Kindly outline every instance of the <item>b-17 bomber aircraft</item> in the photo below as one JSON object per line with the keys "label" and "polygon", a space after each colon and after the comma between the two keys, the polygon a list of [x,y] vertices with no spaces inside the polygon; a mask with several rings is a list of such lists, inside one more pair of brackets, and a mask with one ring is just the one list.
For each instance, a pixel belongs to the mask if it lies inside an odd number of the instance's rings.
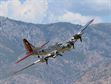
{"label": "b-17 bomber aircraft", "polygon": [[30,65],[14,73],[17,73],[35,64],[39,62],[46,62],[47,65],[48,63],[48,59],[51,58],[56,58],[58,56],[62,56],[62,52],[63,53],[67,51],[71,51],[70,50],[76,47],[74,45],[79,39],[82,43],[82,36],[84,33],[84,31],[87,27],[88,29],[88,26],[95,20],[93,19],[91,20],[84,26],[83,27],[77,34],[73,35],[71,39],[64,44],[62,43],[57,43],[54,45],[49,46],[46,48],[44,48],[45,45],[49,43],[49,41],[44,44],[40,47],[36,47],[34,46],[29,42],[25,39],[23,39],[24,46],[27,51],[26,55],[27,53],[27,55],[21,59],[16,62],[17,63],[18,63],[30,56],[38,56],[39,59],[38,60],[34,62]]}

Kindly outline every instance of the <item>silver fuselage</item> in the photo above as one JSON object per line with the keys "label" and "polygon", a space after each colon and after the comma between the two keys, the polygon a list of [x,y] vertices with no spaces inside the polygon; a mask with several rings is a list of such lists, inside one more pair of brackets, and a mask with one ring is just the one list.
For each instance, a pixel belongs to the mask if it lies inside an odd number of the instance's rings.
{"label": "silver fuselage", "polygon": [[67,44],[65,45],[60,45],[57,44],[50,46],[44,49],[36,50],[37,49],[33,50],[33,55],[36,56],[46,56],[50,53],[56,50],[60,53],[63,53],[70,50],[72,47],[73,46],[67,46]]}

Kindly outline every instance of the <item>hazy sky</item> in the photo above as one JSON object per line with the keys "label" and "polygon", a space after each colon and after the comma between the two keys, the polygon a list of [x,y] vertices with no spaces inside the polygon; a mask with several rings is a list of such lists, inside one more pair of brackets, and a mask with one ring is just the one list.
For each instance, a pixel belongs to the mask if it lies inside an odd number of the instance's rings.
{"label": "hazy sky", "polygon": [[84,24],[88,21],[93,18],[95,18],[95,22],[97,23],[102,22],[111,22],[111,0],[0,0],[0,16],[10,17],[10,18],[27,22],[36,23],[46,23],[63,22],[69,22],[77,24]]}

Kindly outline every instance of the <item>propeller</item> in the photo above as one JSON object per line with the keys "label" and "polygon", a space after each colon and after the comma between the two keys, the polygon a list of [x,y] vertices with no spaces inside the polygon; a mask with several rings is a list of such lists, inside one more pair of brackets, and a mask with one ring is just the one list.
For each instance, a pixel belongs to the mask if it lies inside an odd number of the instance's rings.
{"label": "propeller", "polygon": [[55,51],[52,53],[51,53],[50,57],[56,58],[56,56],[62,56],[62,54],[60,54],[57,50]]}
{"label": "propeller", "polygon": [[80,33],[81,34],[76,34],[73,36],[75,40],[79,40],[78,39],[82,42],[82,34]]}
{"label": "propeller", "polygon": [[48,54],[50,55],[42,59],[46,60],[45,61],[47,65],[48,63],[48,59],[51,58],[55,58],[57,56],[62,56],[62,54],[61,54],[57,51],[52,52],[54,53]]}
{"label": "propeller", "polygon": [[69,45],[70,47],[70,45],[74,47],[72,48],[75,48],[74,43],[76,42],[72,40],[73,41],[69,41],[67,42]]}
{"label": "propeller", "polygon": [[88,26],[95,20],[93,19],[89,21],[83,28],[84,29],[80,29],[82,30],[73,36],[75,40],[81,39],[80,40],[82,43],[82,34],[83,34],[85,29],[89,27]]}
{"label": "propeller", "polygon": [[45,61],[48,66],[48,58],[44,58]]}
{"label": "propeller", "polygon": [[60,54],[57,50],[55,55],[60,56],[62,56],[62,54]]}

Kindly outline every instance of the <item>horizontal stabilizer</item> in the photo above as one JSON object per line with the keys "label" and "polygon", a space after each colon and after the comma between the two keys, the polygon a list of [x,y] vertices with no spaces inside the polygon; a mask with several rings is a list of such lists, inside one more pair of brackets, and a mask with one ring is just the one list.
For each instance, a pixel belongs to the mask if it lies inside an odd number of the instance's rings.
{"label": "horizontal stabilizer", "polygon": [[30,53],[24,57],[16,62],[16,64],[17,64],[23,60],[27,58],[33,54],[31,53]]}

